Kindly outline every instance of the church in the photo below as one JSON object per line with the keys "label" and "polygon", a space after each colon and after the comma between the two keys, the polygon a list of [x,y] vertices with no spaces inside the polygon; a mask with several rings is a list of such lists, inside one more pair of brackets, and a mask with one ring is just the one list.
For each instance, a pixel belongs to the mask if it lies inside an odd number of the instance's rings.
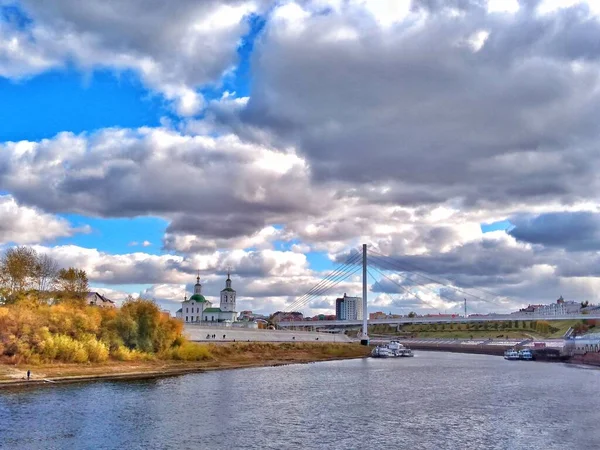
{"label": "church", "polygon": [[236,303],[236,292],[231,286],[230,272],[228,272],[225,288],[220,292],[220,307],[213,307],[211,302],[206,299],[202,294],[202,287],[198,273],[197,282],[194,287],[194,293],[188,300],[187,296],[182,303],[182,307],[176,312],[176,317],[187,323],[224,322],[234,322],[237,320]]}

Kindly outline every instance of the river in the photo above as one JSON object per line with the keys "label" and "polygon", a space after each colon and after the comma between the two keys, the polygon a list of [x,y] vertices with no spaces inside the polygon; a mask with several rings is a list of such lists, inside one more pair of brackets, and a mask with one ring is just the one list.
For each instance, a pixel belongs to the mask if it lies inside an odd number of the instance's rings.
{"label": "river", "polygon": [[172,378],[138,381],[100,382],[0,390],[0,447],[10,449],[289,449],[593,449],[600,443],[600,428],[597,423],[600,406],[599,386],[600,370],[555,363],[507,361],[495,356],[426,352],[418,352],[415,358],[352,360],[193,374]]}

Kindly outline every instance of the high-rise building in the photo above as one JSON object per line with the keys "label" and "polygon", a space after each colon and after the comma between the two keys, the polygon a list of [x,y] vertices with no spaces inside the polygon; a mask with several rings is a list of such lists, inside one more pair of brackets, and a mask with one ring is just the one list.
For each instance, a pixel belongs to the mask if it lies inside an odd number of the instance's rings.
{"label": "high-rise building", "polygon": [[344,297],[336,299],[336,320],[363,320],[363,311],[362,298],[358,297],[348,297],[344,292]]}

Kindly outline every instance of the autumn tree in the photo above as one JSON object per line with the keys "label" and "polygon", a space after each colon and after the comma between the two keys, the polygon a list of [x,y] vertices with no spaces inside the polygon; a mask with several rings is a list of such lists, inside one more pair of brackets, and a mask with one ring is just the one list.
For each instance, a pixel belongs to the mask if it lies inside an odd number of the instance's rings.
{"label": "autumn tree", "polygon": [[36,259],[32,275],[36,289],[41,292],[48,291],[50,288],[52,283],[58,274],[59,267],[56,260],[46,254],[39,254]]}
{"label": "autumn tree", "polygon": [[38,256],[36,251],[29,247],[22,246],[10,248],[5,252],[0,263],[0,272],[2,279],[2,283],[5,293],[5,301],[9,303],[14,301],[19,293],[21,293],[32,287],[33,276],[34,270]]}
{"label": "autumn tree", "polygon": [[65,298],[79,300],[84,300],[89,289],[87,275],[85,271],[71,267],[67,269],[60,269],[57,274],[54,282],[55,284],[55,289]]}

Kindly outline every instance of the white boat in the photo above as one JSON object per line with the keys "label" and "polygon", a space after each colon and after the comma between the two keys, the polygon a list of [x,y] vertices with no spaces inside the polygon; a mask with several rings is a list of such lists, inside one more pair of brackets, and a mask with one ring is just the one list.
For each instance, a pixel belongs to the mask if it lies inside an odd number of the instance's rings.
{"label": "white boat", "polygon": [[516,350],[512,349],[511,349],[504,351],[504,359],[509,360],[518,360],[520,359],[519,354]]}
{"label": "white boat", "polygon": [[411,349],[406,347],[397,341],[391,341],[387,344],[381,345],[373,349],[371,356],[375,357],[410,357],[414,356]]}
{"label": "white boat", "polygon": [[377,346],[377,347],[373,349],[371,355],[372,357],[381,358],[386,358],[395,356],[392,352],[391,350],[384,346]]}
{"label": "white boat", "polygon": [[518,352],[519,356],[519,359],[524,360],[533,360],[533,354],[531,350],[529,349],[523,349]]}

